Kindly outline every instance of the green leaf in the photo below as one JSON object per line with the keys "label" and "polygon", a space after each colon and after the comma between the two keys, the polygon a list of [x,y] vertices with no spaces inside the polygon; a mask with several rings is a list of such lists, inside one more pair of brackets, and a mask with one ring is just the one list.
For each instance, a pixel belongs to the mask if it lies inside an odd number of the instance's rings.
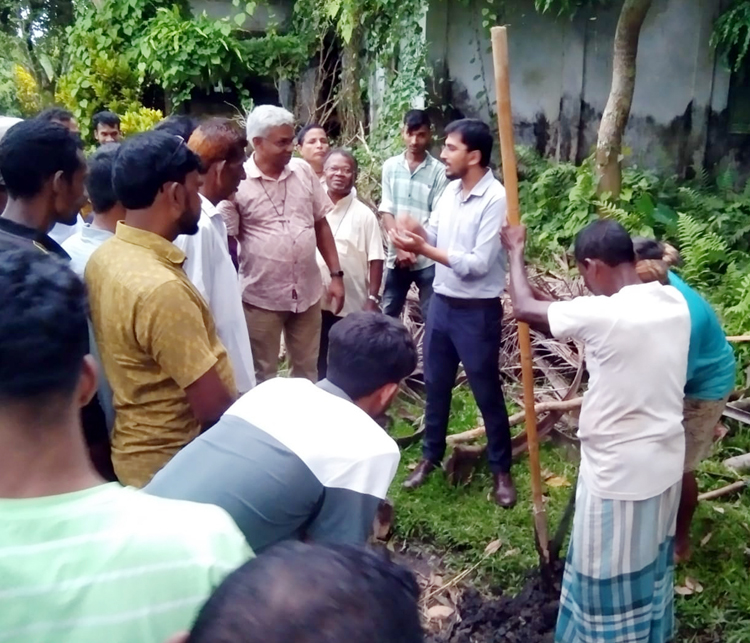
{"label": "green leaf", "polygon": [[146,40],[142,40],[140,46],[140,51],[144,58],[148,58],[149,57],[151,53],[151,49],[149,44]]}
{"label": "green leaf", "polygon": [[242,13],[237,13],[234,17],[233,19],[235,23],[239,26],[245,25],[244,24],[246,19],[246,15]]}
{"label": "green leaf", "polygon": [[246,4],[245,9],[246,13],[250,16],[254,15],[255,9],[256,11],[257,4],[255,1],[251,1]]}

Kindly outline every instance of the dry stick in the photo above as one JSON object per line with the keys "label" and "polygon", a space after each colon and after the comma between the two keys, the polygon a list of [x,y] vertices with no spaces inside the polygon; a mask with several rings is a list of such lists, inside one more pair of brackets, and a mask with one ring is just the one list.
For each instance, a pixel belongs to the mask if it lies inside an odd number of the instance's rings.
{"label": "dry stick", "polygon": [[750,335],[740,335],[738,336],[728,336],[726,337],[727,341],[736,343],[739,342],[746,342],[750,341]]}
{"label": "dry stick", "polygon": [[[512,225],[520,224],[517,174],[510,95],[510,87],[507,32],[505,27],[492,27],[491,35],[497,102],[497,113],[501,152],[504,184],[506,193],[508,222]],[[519,321],[518,326],[518,337],[521,359],[525,414],[528,443],[535,526],[541,552],[543,565],[549,564],[549,540],[547,528],[546,510],[544,505],[536,417],[534,405],[534,382],[529,325]]]}
{"label": "dry stick", "polygon": [[699,501],[711,500],[728,495],[736,491],[743,489],[749,482],[742,480],[712,491],[701,494],[698,498]]}
{"label": "dry stick", "polygon": [[[539,403],[535,405],[534,410],[537,416],[550,411],[568,411],[580,408],[583,401],[582,396],[568,400],[557,400]],[[449,435],[446,440],[449,445],[459,444],[472,441],[485,435],[486,431],[485,427],[478,427],[458,434]],[[526,418],[526,411],[521,411],[509,417],[509,423],[511,427],[518,425]]]}

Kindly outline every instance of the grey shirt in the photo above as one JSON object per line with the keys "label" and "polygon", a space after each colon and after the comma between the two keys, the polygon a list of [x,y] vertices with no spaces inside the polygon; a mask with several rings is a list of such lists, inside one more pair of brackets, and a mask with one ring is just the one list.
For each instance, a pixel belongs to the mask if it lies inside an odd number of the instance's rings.
{"label": "grey shirt", "polygon": [[506,198],[504,188],[489,169],[486,174],[474,187],[468,195],[464,198],[461,180],[454,180],[446,187],[431,216],[426,230],[429,242],[437,248],[447,250],[450,267],[437,263],[433,287],[435,292],[445,296],[463,299],[488,299],[500,297],[505,288],[506,257],[500,241],[499,233],[506,220]]}
{"label": "grey shirt", "polygon": [[369,535],[378,504],[385,495],[398,465],[399,453],[394,441],[368,416],[351,402],[343,391],[326,380],[316,386],[306,380],[277,378],[263,383],[244,395],[225,414],[218,423],[184,448],[161,470],[144,489],[152,495],[219,505],[232,516],[254,551],[259,552],[281,540],[307,538],[320,542],[364,543]]}

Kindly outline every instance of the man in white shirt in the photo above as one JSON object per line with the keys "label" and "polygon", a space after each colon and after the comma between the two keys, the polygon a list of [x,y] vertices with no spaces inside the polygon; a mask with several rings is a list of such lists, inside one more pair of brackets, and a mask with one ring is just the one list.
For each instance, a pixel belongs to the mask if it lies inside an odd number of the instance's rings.
{"label": "man in white shirt", "polygon": [[673,599],[674,540],[685,450],[682,414],[691,318],[684,297],[673,287],[654,282],[643,284],[636,270],[634,248],[628,232],[614,220],[599,220],[584,228],[575,239],[575,256],[578,268],[594,297],[579,297],[572,300],[552,303],[535,299],[526,275],[524,263],[525,228],[504,228],[503,241],[510,255],[510,290],[515,316],[521,321],[548,326],[556,338],[583,341],[590,378],[580,417],[581,464],[576,499],[576,511],[563,584],[555,643],[601,640],[665,643],[674,639]]}
{"label": "man in white shirt", "polygon": [[493,498],[501,507],[510,508],[516,503],[516,492],[511,475],[512,452],[509,422],[501,385],[499,367],[502,309],[500,298],[505,286],[505,260],[498,234],[505,220],[506,205],[505,190],[489,168],[493,137],[487,124],[475,119],[464,119],[451,123],[446,129],[447,138],[441,157],[446,163],[446,177],[452,180],[444,190],[425,229],[412,217],[399,217],[396,224],[401,230],[390,233],[395,247],[435,261],[434,295],[427,317],[424,345],[426,400],[423,458],[404,484],[406,488],[420,487],[431,472],[438,468],[445,453],[451,398],[459,362],[463,363],[471,389],[484,419],[488,441],[488,461],[493,477]]}
{"label": "man in white shirt", "polygon": [[[86,190],[93,209],[91,223],[78,227],[75,232],[62,243],[62,247],[69,254],[71,261],[70,266],[82,280],[86,266],[95,250],[114,235],[118,222],[125,219],[125,209],[115,195],[112,180],[112,168],[119,146],[116,142],[101,146],[88,160],[88,173],[86,179]],[[90,348],[98,366],[98,399],[104,413],[108,431],[113,429],[115,414],[112,398],[113,394],[104,372],[93,332],[90,332]]]}
{"label": "man in white shirt", "polygon": [[214,118],[203,123],[191,134],[188,147],[201,158],[203,166],[203,181],[200,191],[202,207],[198,233],[194,235],[180,235],[174,242],[188,257],[183,267],[189,279],[206,299],[216,324],[218,336],[226,348],[232,364],[238,391],[244,393],[254,387],[256,382],[249,336],[242,306],[239,279],[229,252],[226,226],[215,205],[233,194],[245,176],[244,166],[247,142],[244,132],[228,119]]}
{"label": "man in white shirt", "polygon": [[358,170],[357,161],[351,153],[340,148],[330,153],[324,162],[324,176],[329,196],[335,207],[327,216],[336,244],[341,268],[344,274],[345,303],[338,316],[327,294],[330,277],[329,270],[321,254],[317,251],[317,260],[323,280],[322,323],[318,368],[318,379],[325,379],[327,368],[328,338],[332,326],[350,313],[361,311],[380,312],[380,293],[385,255],[383,240],[378,221],[374,213],[355,196],[354,186]]}

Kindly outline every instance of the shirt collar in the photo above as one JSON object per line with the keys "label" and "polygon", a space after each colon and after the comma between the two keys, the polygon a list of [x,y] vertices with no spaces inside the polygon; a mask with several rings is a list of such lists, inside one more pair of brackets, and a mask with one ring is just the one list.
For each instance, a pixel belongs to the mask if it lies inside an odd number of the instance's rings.
{"label": "shirt collar", "polygon": [[208,199],[203,195],[199,194],[201,201],[201,207],[202,213],[206,215],[211,218],[218,214],[219,212],[216,206]]}
{"label": "shirt collar", "polygon": [[346,393],[339,387],[334,384],[327,379],[323,379],[316,384],[316,386],[325,391],[329,393],[345,400],[349,402],[353,402],[350,396]]}
{"label": "shirt collar", "polygon": [[332,213],[338,213],[348,208],[356,197],[356,192],[354,187],[351,192],[345,197],[339,200],[334,206]]}
{"label": "shirt collar", "polygon": [[280,175],[278,179],[274,179],[264,174],[258,167],[255,162],[254,152],[247,161],[245,165],[246,174],[248,178],[262,179],[275,182],[279,182],[285,180],[291,173],[290,164],[287,164]]}
{"label": "shirt collar", "polygon": [[419,170],[432,164],[434,157],[428,152],[427,152],[424,160],[417,167],[413,172],[410,170],[407,158],[406,157],[406,152],[401,153],[401,159],[404,166],[412,175],[416,174]]}
{"label": "shirt collar", "polygon": [[467,201],[472,197],[482,197],[495,179],[494,175],[491,169],[487,168],[485,175],[477,183],[472,189],[468,196],[464,199],[462,196],[462,184],[461,180],[455,181],[455,191],[462,201]]}
{"label": "shirt collar", "polygon": [[80,230],[80,234],[82,238],[96,241],[109,239],[111,237],[115,234],[109,231],[97,228],[93,228],[90,224],[85,224]]}
{"label": "shirt collar", "polygon": [[185,253],[168,240],[154,233],[127,225],[121,220],[117,225],[116,234],[117,238],[128,243],[142,247],[150,250],[159,256],[176,265],[182,265],[186,258]]}
{"label": "shirt collar", "polygon": [[53,254],[65,259],[70,259],[68,253],[53,239],[50,236],[35,229],[15,222],[9,219],[0,217],[0,228],[9,234],[19,237],[27,239],[39,249],[44,252]]}

